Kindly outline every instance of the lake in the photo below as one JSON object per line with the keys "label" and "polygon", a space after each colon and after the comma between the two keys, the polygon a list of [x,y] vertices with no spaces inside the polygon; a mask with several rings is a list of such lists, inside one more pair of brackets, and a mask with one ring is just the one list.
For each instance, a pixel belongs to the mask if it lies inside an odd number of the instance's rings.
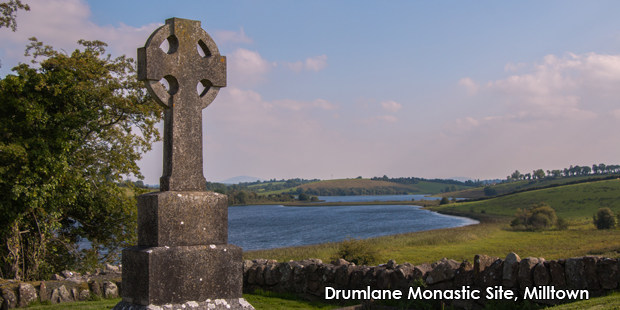
{"label": "lake", "polygon": [[[229,206],[229,218],[228,223],[229,243],[239,246],[246,250],[266,249],[282,247],[305,245],[329,242],[340,242],[348,236],[356,238],[365,238],[410,232],[469,225],[479,223],[475,220],[461,217],[444,215],[422,209],[418,206],[410,205],[373,205],[351,206],[309,207],[285,207],[280,205]],[[384,196],[324,196],[319,198],[337,199],[332,201],[384,201],[397,199],[388,199]],[[394,195],[394,197],[413,196],[424,196],[422,195]],[[372,197],[372,200],[345,200],[348,199],[366,199]]]}

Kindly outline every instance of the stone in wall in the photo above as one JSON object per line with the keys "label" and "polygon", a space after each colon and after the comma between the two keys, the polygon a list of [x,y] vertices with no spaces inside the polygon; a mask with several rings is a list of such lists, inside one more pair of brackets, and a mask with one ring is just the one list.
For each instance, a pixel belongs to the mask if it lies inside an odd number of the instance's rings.
{"label": "stone in wall", "polygon": [[551,276],[548,268],[549,268],[550,263],[545,261],[546,262],[541,262],[537,264],[534,268],[533,277],[534,286],[546,286],[550,284],[551,280]]}
{"label": "stone in wall", "polygon": [[19,307],[27,307],[29,304],[38,299],[38,297],[35,289],[31,284],[27,283],[20,283],[18,287],[19,297]]}
{"label": "stone in wall", "polygon": [[498,258],[493,262],[481,272],[481,281],[478,285],[482,287],[490,287],[502,285],[503,267],[504,261]]}
{"label": "stone in wall", "polygon": [[618,286],[618,279],[620,275],[618,265],[618,260],[610,258],[605,258],[600,260],[599,260],[597,268],[597,276],[599,280],[600,284],[603,289],[610,290],[616,289]]}
{"label": "stone in wall", "polygon": [[2,292],[2,297],[4,300],[1,305],[2,309],[13,309],[18,306],[17,299],[17,298],[15,294],[12,290],[8,289],[3,289]]}
{"label": "stone in wall", "polygon": [[414,267],[412,273],[412,278],[414,281],[420,279],[424,280],[425,281],[429,273],[433,268],[430,264],[426,263],[422,264]]}
{"label": "stone in wall", "polygon": [[457,288],[465,286],[472,286],[474,283],[473,279],[474,275],[474,265],[467,261],[463,261],[458,268],[455,273],[454,280],[454,286]]}
{"label": "stone in wall", "polygon": [[47,287],[44,281],[41,281],[40,285],[39,286],[39,292],[40,300],[43,301],[49,301],[51,296],[50,292],[47,289]]}
{"label": "stone in wall", "polygon": [[519,268],[518,277],[519,286],[522,290],[526,287],[531,287],[534,285],[533,276],[534,267],[540,262],[544,261],[544,258],[527,257],[521,260],[519,264]]}
{"label": "stone in wall", "polygon": [[601,289],[598,279],[596,270],[599,259],[598,257],[590,256],[584,256],[583,259],[584,267],[584,271],[585,283],[588,290],[597,290]]}
{"label": "stone in wall", "polygon": [[566,288],[566,282],[565,269],[564,264],[565,266],[565,260],[553,260],[549,262],[549,270],[551,279],[550,284],[556,288],[561,289]]}
{"label": "stone in wall", "polygon": [[504,287],[509,288],[513,288],[517,287],[518,283],[518,278],[519,264],[521,260],[519,256],[515,253],[509,253],[506,257],[504,261],[502,277],[502,283]]}
{"label": "stone in wall", "polygon": [[584,277],[584,263],[582,257],[578,257],[576,258],[570,258],[566,260],[565,265],[565,269],[566,281],[569,288],[574,289],[585,289],[586,285]]}
{"label": "stone in wall", "polygon": [[499,258],[490,256],[478,254],[474,256],[474,283],[477,285],[483,285],[483,283],[482,272],[494,262]]}
{"label": "stone in wall", "polygon": [[444,282],[449,281],[453,279],[456,271],[460,266],[460,263],[454,260],[450,259],[445,259],[445,258],[435,263],[436,267],[431,270],[428,275],[425,282],[429,285],[433,285]]}

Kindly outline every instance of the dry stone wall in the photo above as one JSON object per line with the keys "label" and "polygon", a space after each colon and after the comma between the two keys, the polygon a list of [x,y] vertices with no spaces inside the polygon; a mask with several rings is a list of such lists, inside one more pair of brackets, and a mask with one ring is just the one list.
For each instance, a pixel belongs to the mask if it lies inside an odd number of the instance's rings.
{"label": "dry stone wall", "polygon": [[[410,287],[425,287],[424,290],[436,291],[479,290],[481,299],[463,298],[442,299],[447,303],[459,308],[478,308],[488,301],[485,290],[492,287],[494,292],[509,291],[517,297],[524,298],[526,291],[534,292],[533,288],[543,288],[537,291],[539,299],[529,297],[536,302],[551,304],[560,303],[568,299],[548,298],[550,292],[544,288],[552,288],[556,290],[586,290],[590,298],[604,295],[607,291],[617,290],[620,282],[620,263],[618,259],[589,256],[547,261],[543,258],[528,257],[521,259],[516,253],[510,253],[504,259],[485,255],[475,255],[472,263],[467,261],[461,262],[445,258],[431,264],[414,265],[407,263],[398,264],[392,260],[378,266],[357,266],[342,259],[326,264],[319,259],[310,259],[280,263],[273,260],[260,259],[243,261],[243,288],[246,293],[258,289],[268,291],[293,293],[317,299],[324,299],[327,287],[337,290],[401,290],[405,299]],[[88,300],[94,295],[106,298],[117,298],[121,291],[121,269],[117,266],[108,266],[103,270],[99,270],[93,274],[81,274],[69,271],[54,276],[51,281],[22,282],[6,280],[0,281],[0,310],[24,307],[37,300],[55,303]]]}
{"label": "dry stone wall", "polygon": [[357,266],[341,259],[327,265],[318,259],[311,259],[281,263],[271,260],[260,259],[244,261],[244,291],[250,292],[256,289],[279,292],[287,292],[324,298],[328,287],[337,290],[401,290],[405,299],[411,287],[426,287],[421,290],[441,291],[478,290],[480,298],[455,298],[452,294],[442,300],[458,308],[476,308],[489,301],[490,297],[497,299],[497,295],[486,295],[490,291],[496,294],[500,291],[516,298],[516,300],[527,299],[540,303],[555,304],[570,300],[564,293],[571,291],[582,293],[577,298],[602,296],[608,291],[617,289],[620,279],[618,259],[589,256],[547,261],[543,258],[528,257],[521,259],[516,253],[511,253],[503,259],[485,255],[476,255],[473,260],[473,264],[467,261],[461,262],[445,258],[432,264],[413,265],[408,263],[398,264],[392,260],[385,264],[377,266]]}
{"label": "dry stone wall", "polygon": [[20,282],[11,280],[6,280],[0,281],[0,310],[19,308],[26,307],[35,301],[58,303],[89,300],[94,296],[105,298],[116,298],[120,296],[121,282],[121,267],[109,265],[104,269],[98,269],[93,274],[87,273],[83,275],[79,273],[67,270],[59,274],[53,275],[51,281]]}

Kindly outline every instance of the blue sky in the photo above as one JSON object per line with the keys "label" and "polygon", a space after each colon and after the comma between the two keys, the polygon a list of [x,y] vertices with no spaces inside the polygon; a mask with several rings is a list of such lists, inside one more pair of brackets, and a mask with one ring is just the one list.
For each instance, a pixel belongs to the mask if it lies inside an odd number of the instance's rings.
{"label": "blue sky", "polygon": [[[22,55],[29,36],[58,48],[75,49],[78,38],[107,41],[111,53],[134,55],[150,34],[170,16],[199,20],[228,60],[228,85],[203,113],[205,177],[214,182],[242,174],[263,178],[342,178],[384,176],[503,178],[518,168],[523,174],[536,169],[559,169],[570,165],[617,164],[620,151],[620,86],[620,21],[617,17],[620,1],[535,1],[510,3],[493,1],[311,1],[131,1],[25,0],[33,11],[18,13],[18,31],[0,30],[0,74],[7,75],[14,64],[28,61]],[[157,184],[162,170],[161,142],[139,162],[147,184]]]}

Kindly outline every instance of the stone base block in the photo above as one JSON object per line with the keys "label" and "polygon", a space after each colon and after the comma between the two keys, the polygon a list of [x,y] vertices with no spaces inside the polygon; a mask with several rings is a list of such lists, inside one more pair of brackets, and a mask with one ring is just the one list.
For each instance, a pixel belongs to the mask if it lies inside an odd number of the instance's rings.
{"label": "stone base block", "polygon": [[228,219],[227,196],[218,193],[199,191],[180,191],[176,192],[168,191],[166,192],[155,192],[142,195],[138,197],[138,246],[160,247],[167,246],[189,246],[211,244],[228,244]]}
{"label": "stone base block", "polygon": [[179,304],[165,304],[160,306],[156,305],[138,305],[122,301],[117,304],[112,310],[215,310],[254,310],[256,309],[243,298],[236,299],[225,299],[207,300],[203,302],[199,302],[191,301]]}
{"label": "stone base block", "polygon": [[151,305],[180,304],[190,301],[200,301],[220,299],[233,299],[242,297],[242,248],[228,244],[218,245],[169,247],[132,247],[124,249],[122,255],[123,272],[122,277],[122,297],[125,302],[144,306]]}

